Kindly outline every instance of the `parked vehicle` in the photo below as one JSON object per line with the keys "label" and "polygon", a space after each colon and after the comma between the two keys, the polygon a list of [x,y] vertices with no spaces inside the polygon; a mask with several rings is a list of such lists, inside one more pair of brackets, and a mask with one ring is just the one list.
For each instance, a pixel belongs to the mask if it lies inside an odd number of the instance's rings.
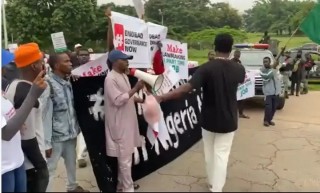
{"label": "parked vehicle", "polygon": [[[247,71],[251,71],[255,73],[255,97],[251,98],[254,99],[264,100],[264,95],[262,89],[263,83],[262,79],[260,75],[260,70],[263,66],[263,57],[267,57],[271,58],[271,63],[275,63],[275,59],[272,52],[268,49],[268,45],[265,46],[265,47],[260,44],[246,44],[249,46],[245,46],[245,44],[240,44],[242,45],[235,45],[235,47],[241,51],[241,57],[240,59],[242,63]],[[280,77],[281,83],[281,91],[280,98],[278,106],[278,109],[283,109],[285,105],[285,94],[284,85],[282,79],[282,75],[278,72]],[[230,54],[230,58],[232,58],[234,53],[234,49]],[[279,67],[277,68],[280,68],[280,64]]]}

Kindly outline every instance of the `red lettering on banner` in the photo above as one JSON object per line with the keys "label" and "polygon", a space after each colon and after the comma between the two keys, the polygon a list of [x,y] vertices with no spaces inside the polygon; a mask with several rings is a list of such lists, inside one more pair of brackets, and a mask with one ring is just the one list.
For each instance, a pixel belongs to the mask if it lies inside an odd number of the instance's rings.
{"label": "red lettering on banner", "polygon": [[90,67],[90,68],[87,72],[83,72],[82,76],[85,77],[91,76],[95,76],[101,73],[102,71],[102,67],[103,66],[99,65],[96,67]]}
{"label": "red lettering on banner", "polygon": [[170,52],[174,53],[181,54],[183,53],[183,49],[178,47],[177,45],[167,44],[167,51]]}

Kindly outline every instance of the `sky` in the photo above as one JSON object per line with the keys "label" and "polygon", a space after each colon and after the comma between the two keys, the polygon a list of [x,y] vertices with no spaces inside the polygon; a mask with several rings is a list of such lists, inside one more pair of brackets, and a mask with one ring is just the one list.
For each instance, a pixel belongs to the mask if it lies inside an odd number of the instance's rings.
{"label": "sky", "polygon": [[[212,0],[210,1],[214,3],[219,2],[229,2],[229,4],[233,7],[237,9],[241,12],[243,12],[245,10],[250,9],[253,5],[255,0]],[[122,5],[133,5],[132,2],[132,0],[98,0],[98,3],[101,4],[103,3],[104,4],[111,2],[114,2],[115,4]]]}

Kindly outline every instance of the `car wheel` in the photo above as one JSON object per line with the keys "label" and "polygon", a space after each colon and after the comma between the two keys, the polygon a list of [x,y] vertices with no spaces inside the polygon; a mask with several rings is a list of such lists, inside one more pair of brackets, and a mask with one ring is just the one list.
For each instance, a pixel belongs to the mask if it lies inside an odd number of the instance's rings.
{"label": "car wheel", "polygon": [[284,108],[285,104],[285,98],[284,97],[280,97],[279,100],[279,102],[277,108],[278,110],[282,110]]}

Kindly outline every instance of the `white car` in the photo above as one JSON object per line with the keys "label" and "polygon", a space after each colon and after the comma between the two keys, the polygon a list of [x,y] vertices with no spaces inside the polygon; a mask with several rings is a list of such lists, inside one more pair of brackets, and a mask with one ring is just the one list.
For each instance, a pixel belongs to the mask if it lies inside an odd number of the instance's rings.
{"label": "white car", "polygon": [[[264,100],[264,95],[262,89],[263,83],[262,79],[260,75],[260,70],[263,66],[263,58],[267,57],[271,58],[271,63],[275,63],[275,59],[273,55],[270,50],[266,49],[244,48],[243,49],[244,45],[241,50],[240,48],[241,55],[240,59],[243,65],[247,71],[255,72],[255,97],[251,98],[253,99],[257,99]],[[281,91],[280,98],[277,109],[283,109],[285,105],[285,91],[282,76],[278,71],[280,77],[281,83]],[[233,50],[230,55],[230,58],[232,58],[235,50]]]}

